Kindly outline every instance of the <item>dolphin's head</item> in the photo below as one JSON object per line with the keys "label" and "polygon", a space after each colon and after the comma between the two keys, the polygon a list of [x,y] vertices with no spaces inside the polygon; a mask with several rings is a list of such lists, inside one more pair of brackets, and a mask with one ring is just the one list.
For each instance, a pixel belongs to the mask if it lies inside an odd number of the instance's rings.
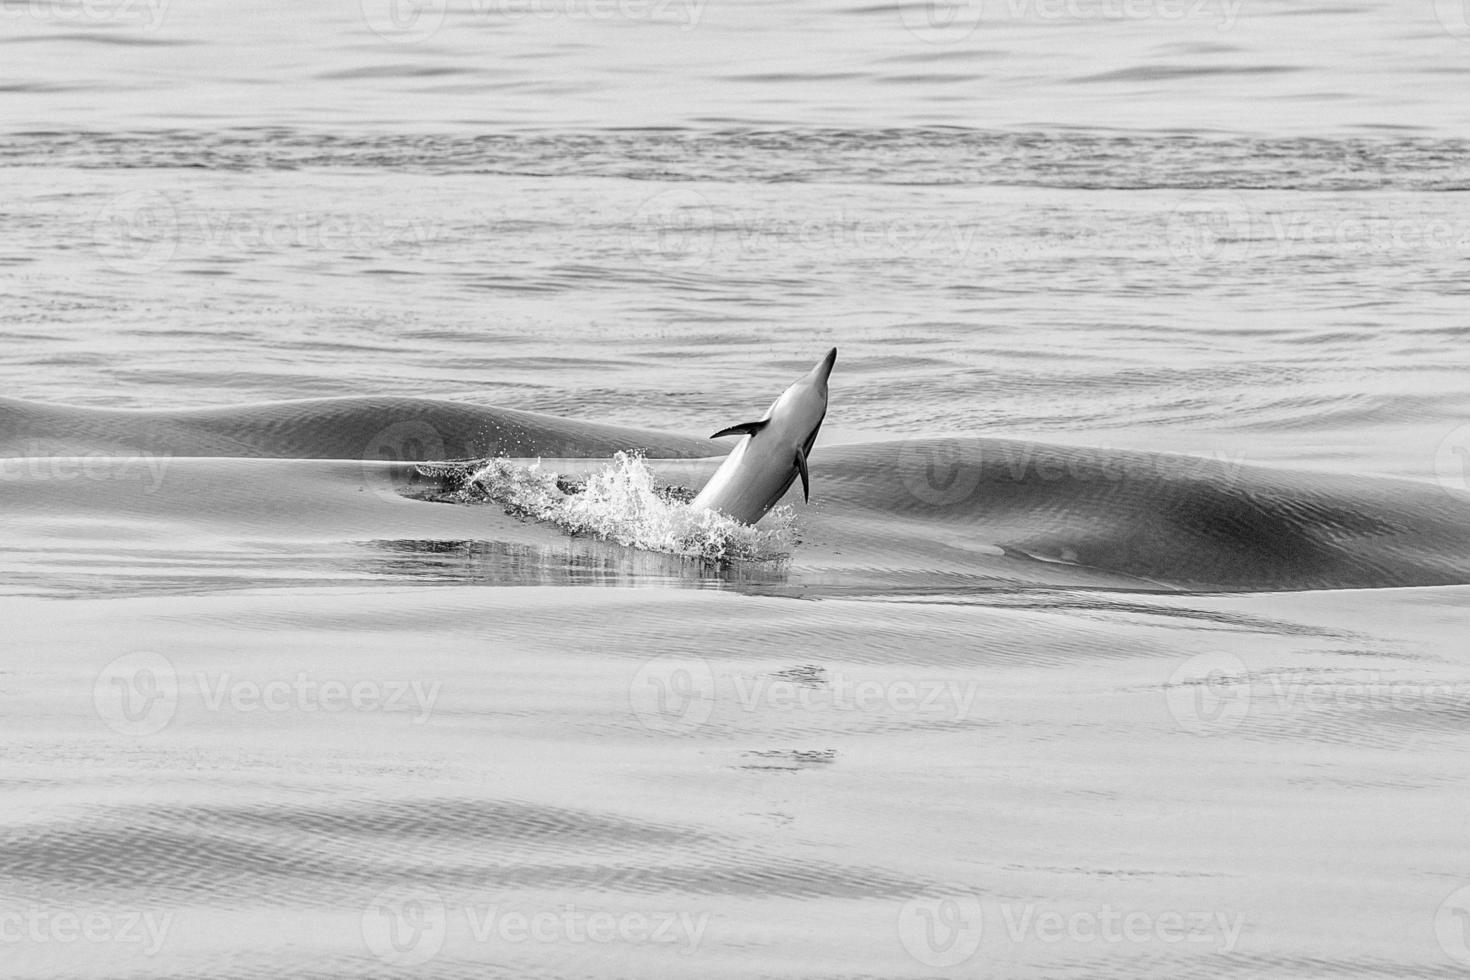
{"label": "dolphin's head", "polygon": [[825,390],[828,379],[835,364],[837,350],[834,346],[813,368],[808,375]]}
{"label": "dolphin's head", "polygon": [[773,412],[778,405],[784,407],[786,411],[794,411],[798,414],[809,414],[814,405],[820,403],[819,414],[826,412],[826,383],[832,375],[832,367],[836,362],[836,348],[834,347],[814,367],[783,392],[772,407]]}
{"label": "dolphin's head", "polygon": [[767,418],[778,424],[786,436],[809,453],[826,412],[828,397],[828,380],[835,363],[837,350],[834,346],[813,368],[778,397],[767,414]]}

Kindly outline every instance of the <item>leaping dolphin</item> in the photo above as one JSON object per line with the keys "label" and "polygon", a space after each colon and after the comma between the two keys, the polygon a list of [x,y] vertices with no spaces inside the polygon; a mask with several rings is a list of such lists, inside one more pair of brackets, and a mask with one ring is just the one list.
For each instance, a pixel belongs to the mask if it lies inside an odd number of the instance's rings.
{"label": "leaping dolphin", "polygon": [[805,499],[809,500],[809,474],[807,461],[825,415],[828,398],[828,379],[838,353],[834,347],[813,369],[783,392],[760,420],[731,426],[714,433],[710,438],[739,434],[744,436],[690,506],[716,511],[748,524],[756,524],[784,495],[800,475]]}

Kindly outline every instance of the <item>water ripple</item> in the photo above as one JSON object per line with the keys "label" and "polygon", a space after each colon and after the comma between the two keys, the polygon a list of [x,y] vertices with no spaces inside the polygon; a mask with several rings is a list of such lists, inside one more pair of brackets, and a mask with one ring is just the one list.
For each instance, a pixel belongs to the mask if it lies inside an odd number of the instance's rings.
{"label": "water ripple", "polygon": [[[997,132],[946,127],[901,129],[733,130],[710,133],[679,129],[484,135],[341,135],[280,128],[211,131],[163,130],[102,136],[86,132],[33,132],[10,137],[0,149],[0,166],[62,166],[113,169],[201,168],[236,171],[276,171],[328,168],[405,171],[432,174],[484,174],[753,183],[867,182],[898,185],[1022,186],[1065,189],[1300,190],[1324,191],[1385,190],[1445,191],[1470,189],[1470,140],[1419,137],[1283,138],[1214,137],[1182,133]],[[410,66],[386,66],[373,72],[423,74]]]}

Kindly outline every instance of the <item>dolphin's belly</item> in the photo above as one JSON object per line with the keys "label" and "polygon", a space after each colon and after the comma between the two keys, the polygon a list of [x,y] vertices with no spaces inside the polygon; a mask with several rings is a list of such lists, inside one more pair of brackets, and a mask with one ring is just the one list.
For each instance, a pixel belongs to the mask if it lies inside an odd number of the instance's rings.
{"label": "dolphin's belly", "polygon": [[793,484],[796,475],[792,459],[780,460],[775,454],[779,447],[763,447],[758,437],[746,437],[734,450],[694,501],[693,506],[718,511],[743,523],[753,524],[766,514]]}

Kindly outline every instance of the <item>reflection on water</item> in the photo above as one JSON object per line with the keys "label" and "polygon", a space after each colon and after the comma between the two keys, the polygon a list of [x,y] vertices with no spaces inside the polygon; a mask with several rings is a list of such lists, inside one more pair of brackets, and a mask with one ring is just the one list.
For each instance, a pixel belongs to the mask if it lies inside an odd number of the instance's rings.
{"label": "reflection on water", "polygon": [[119,552],[85,548],[10,553],[0,595],[42,595],[60,598],[195,595],[260,589],[289,591],[309,587],[362,585],[433,586],[572,586],[698,589],[725,589],[771,595],[796,593],[786,562],[714,562],[650,552],[588,538],[570,538],[558,546],[488,540],[387,539],[334,543],[260,541],[231,550],[135,549]]}
{"label": "reflection on water", "polygon": [[375,577],[412,579],[418,583],[501,586],[579,586],[748,589],[769,593],[788,583],[789,569],[784,562],[716,562],[649,552],[589,538],[569,538],[564,546],[529,545],[489,540],[377,540],[361,544],[369,552],[361,570]]}

